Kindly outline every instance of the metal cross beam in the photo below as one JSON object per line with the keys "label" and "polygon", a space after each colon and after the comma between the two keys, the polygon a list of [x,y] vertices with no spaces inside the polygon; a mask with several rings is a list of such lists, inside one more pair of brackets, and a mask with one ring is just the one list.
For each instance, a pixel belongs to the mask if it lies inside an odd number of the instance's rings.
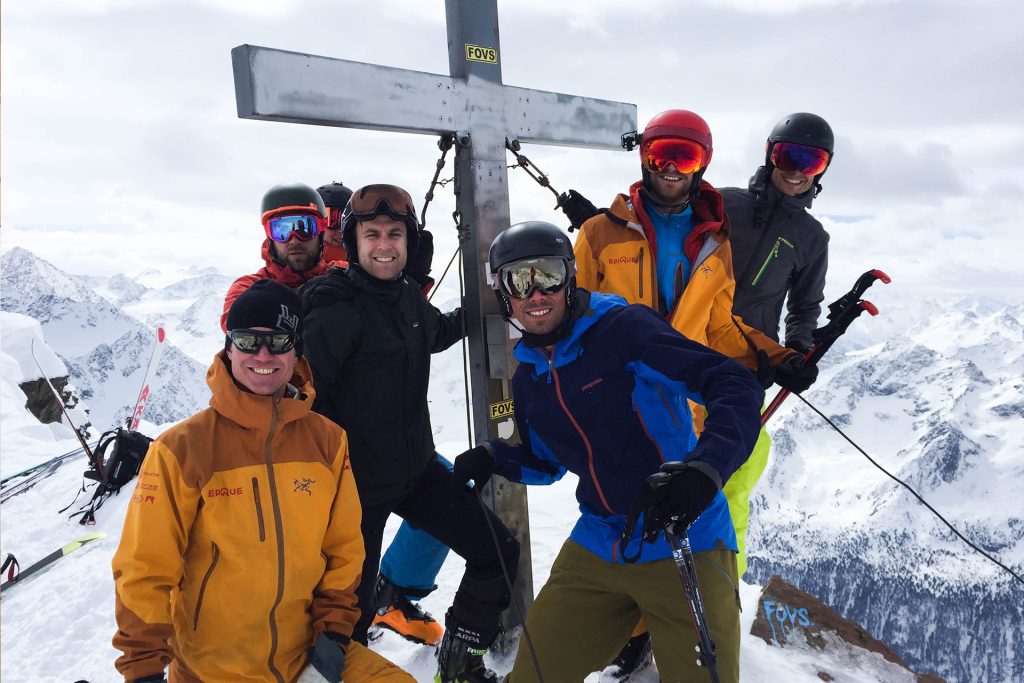
{"label": "metal cross beam", "polygon": [[[445,0],[450,76],[421,72],[246,45],[232,49],[237,110],[240,118],[433,135],[454,134],[459,153],[456,174],[460,181],[456,207],[463,220],[462,263],[467,285],[464,302],[467,314],[474,434],[476,441],[513,434],[514,424],[504,402],[510,398],[511,361],[508,326],[503,322],[488,284],[487,256],[491,240],[510,223],[505,139],[545,144],[621,150],[620,135],[636,129],[636,105],[503,85],[501,77],[497,0]],[[524,487],[495,479],[485,492],[490,505],[522,542],[517,595],[525,609],[532,603],[533,593],[527,505]],[[517,625],[513,616],[507,614],[505,626]]]}

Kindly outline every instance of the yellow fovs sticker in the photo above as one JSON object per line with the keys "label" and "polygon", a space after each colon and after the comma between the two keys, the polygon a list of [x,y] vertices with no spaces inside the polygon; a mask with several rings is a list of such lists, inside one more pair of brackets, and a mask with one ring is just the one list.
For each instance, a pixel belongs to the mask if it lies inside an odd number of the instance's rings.
{"label": "yellow fovs sticker", "polygon": [[473,61],[496,64],[498,63],[497,54],[496,49],[470,44],[465,44],[466,54],[466,60]]}
{"label": "yellow fovs sticker", "polygon": [[513,400],[506,400],[489,405],[489,413],[490,419],[495,420],[514,415]]}

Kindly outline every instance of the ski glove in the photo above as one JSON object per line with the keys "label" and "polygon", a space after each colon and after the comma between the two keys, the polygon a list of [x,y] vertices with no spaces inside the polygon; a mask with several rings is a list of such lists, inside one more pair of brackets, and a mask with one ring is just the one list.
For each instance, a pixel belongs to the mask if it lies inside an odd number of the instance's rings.
{"label": "ski glove", "polygon": [[345,661],[346,653],[339,641],[345,639],[341,635],[328,632],[320,632],[316,637],[313,646],[308,649],[309,664],[328,681],[332,683],[340,683],[342,679],[342,673]]}
{"label": "ski glove", "polygon": [[435,281],[428,275],[431,269],[434,252],[433,238],[431,232],[422,229],[419,234],[419,239],[416,251],[408,255],[409,260],[405,272],[407,276],[423,289],[425,296],[429,291]]}
{"label": "ski glove", "polygon": [[649,487],[647,503],[644,512],[644,539],[650,541],[655,540],[668,525],[674,523],[680,531],[684,530],[697,519],[704,510],[711,504],[719,489],[715,482],[700,470],[680,462],[668,462],[663,464],[659,472],[650,476],[645,485]]}
{"label": "ski glove", "polygon": [[573,229],[579,229],[583,223],[600,212],[598,208],[588,199],[574,190],[570,189],[567,193],[563,193],[559,196],[557,208],[561,208],[570,221]]}
{"label": "ski glove", "polygon": [[818,370],[817,365],[806,365],[801,354],[790,354],[775,369],[775,383],[787,391],[798,394],[809,388],[817,378]]}
{"label": "ski glove", "polygon": [[467,487],[469,481],[473,479],[475,488],[481,488],[492,474],[494,467],[494,458],[485,446],[479,445],[461,454],[455,459],[453,467],[453,478],[457,486],[461,488]]}
{"label": "ski glove", "polygon": [[332,266],[325,275],[318,276],[310,280],[301,287],[298,292],[300,297],[303,318],[313,309],[329,305],[339,301],[348,301],[353,299],[357,290],[355,285],[349,277],[347,271],[337,266]]}

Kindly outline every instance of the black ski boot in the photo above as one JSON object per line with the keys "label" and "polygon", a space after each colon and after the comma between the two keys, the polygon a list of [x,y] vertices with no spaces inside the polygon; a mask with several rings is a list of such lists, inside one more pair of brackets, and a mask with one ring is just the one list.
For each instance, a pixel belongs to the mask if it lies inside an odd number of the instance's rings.
{"label": "black ski boot", "polygon": [[489,645],[494,639],[494,634],[485,634],[452,620],[450,613],[446,616],[446,629],[437,653],[438,669],[434,683],[499,683],[499,677],[484,666],[483,657]]}
{"label": "black ski boot", "polygon": [[632,675],[649,668],[653,660],[652,646],[649,632],[631,638],[619,653],[605,673],[614,680],[621,681],[629,681]]}

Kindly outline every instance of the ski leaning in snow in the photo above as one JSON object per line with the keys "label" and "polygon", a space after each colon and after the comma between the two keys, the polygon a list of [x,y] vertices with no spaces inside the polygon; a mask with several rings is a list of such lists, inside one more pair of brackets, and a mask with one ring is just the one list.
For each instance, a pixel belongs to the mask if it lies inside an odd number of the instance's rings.
{"label": "ski leaning in snow", "polygon": [[[97,464],[94,456],[87,442],[71,419],[63,400],[55,388],[40,364],[35,353],[35,339],[33,339],[30,348],[31,355],[42,377],[50,389],[57,404],[60,408],[69,426],[75,434],[92,463]],[[98,467],[102,467],[102,463],[98,463]]]}
{"label": "ski leaning in snow", "polygon": [[150,388],[151,382],[154,376],[165,346],[166,335],[163,327],[156,328],[156,342],[144,377],[144,381],[132,415],[129,420],[128,426],[129,430],[135,431],[137,429],[150,394]]}
{"label": "ski leaning in snow", "polygon": [[[76,540],[66,544],[25,569],[9,580],[0,585],[0,591],[4,591],[69,554],[89,543],[100,540],[106,537],[106,533],[101,532],[87,534]],[[17,564],[17,560],[13,560],[13,564]],[[13,559],[9,554],[8,558]]]}

